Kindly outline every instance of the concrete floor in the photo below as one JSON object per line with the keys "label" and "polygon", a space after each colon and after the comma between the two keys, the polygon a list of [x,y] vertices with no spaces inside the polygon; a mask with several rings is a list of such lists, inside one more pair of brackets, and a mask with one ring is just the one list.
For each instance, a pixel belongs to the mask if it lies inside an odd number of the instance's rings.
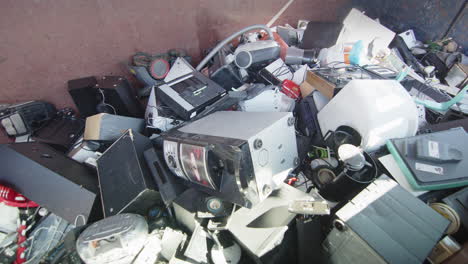
{"label": "concrete floor", "polygon": [[[66,82],[70,79],[94,75],[129,75],[120,64],[128,60],[130,55],[136,51],[161,52],[171,48],[180,48],[187,49],[197,62],[200,58],[201,52],[226,36],[248,25],[268,22],[288,0],[174,0],[170,1],[148,0],[125,1],[121,0],[3,0],[0,9],[0,103],[10,103],[31,100],[45,100],[55,104],[57,108],[61,108],[74,105],[66,90]],[[349,10],[349,0],[295,0],[278,21],[279,24],[289,23],[295,27],[298,19],[306,19],[314,21],[339,21]]]}

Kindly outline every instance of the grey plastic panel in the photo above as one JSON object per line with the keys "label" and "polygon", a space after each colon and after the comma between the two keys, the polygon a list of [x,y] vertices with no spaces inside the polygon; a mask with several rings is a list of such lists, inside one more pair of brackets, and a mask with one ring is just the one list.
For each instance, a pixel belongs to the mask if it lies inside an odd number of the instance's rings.
{"label": "grey plastic panel", "polygon": [[389,263],[422,263],[442,236],[449,225],[449,221],[401,187],[394,181],[384,175],[371,184],[346,205],[337,212],[337,216],[345,222],[347,226],[368,243],[370,247]]}

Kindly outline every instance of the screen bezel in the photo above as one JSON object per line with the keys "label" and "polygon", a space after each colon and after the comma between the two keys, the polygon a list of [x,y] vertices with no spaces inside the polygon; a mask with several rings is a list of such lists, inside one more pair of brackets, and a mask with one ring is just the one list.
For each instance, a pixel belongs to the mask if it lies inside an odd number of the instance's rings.
{"label": "screen bezel", "polygon": [[[206,146],[180,142],[179,145],[179,158],[182,169],[187,179],[191,182],[196,184],[210,189],[216,190],[218,189],[215,182],[212,178],[212,176],[208,167],[209,166],[208,161],[208,153],[209,151]],[[204,184],[200,181],[194,178],[190,171],[187,167],[186,157],[184,156],[186,149],[183,148],[196,148],[202,150],[201,154],[202,156],[197,159],[202,161],[198,163],[198,165],[203,164],[202,173],[207,177],[200,176],[201,179],[206,181],[209,184]],[[189,158],[193,160],[194,156],[193,155]]]}

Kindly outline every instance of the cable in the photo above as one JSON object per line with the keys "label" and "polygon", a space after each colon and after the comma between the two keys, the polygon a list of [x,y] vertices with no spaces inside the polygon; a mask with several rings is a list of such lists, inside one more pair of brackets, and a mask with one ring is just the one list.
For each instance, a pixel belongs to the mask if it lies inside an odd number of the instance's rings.
{"label": "cable", "polygon": [[48,126],[50,120],[46,120],[48,121],[43,121],[41,125],[38,127],[30,130],[32,131],[28,134],[27,141],[25,142],[30,142],[31,138],[34,134],[35,133],[46,126],[47,124]]}
{"label": "cable", "polygon": [[288,74],[292,72],[290,70],[288,66],[283,61],[282,65],[272,71],[271,74],[273,75],[277,78]]}
{"label": "cable", "polygon": [[327,63],[320,67],[322,68],[326,68],[328,66],[338,64],[338,65],[341,64],[345,64],[343,65],[347,66],[349,65],[342,61],[333,61],[328,63]]}
{"label": "cable", "polygon": [[[344,168],[344,170],[342,172],[345,176],[354,181],[363,184],[368,184],[375,180],[376,176],[377,178],[378,172],[377,165],[374,159],[369,155],[368,156],[369,158],[372,162],[372,167],[375,171],[374,176],[368,181],[361,181],[354,178],[347,174],[347,168]],[[341,176],[341,173],[340,174]]]}
{"label": "cable", "polygon": [[456,211],[448,205],[443,203],[430,203],[429,206],[447,219],[449,219],[451,223],[448,228],[446,232],[447,235],[451,235],[455,233],[459,230],[461,223],[460,217]]}
{"label": "cable", "polygon": [[77,227],[77,222],[80,216],[82,217],[83,221],[83,225],[87,224],[86,223],[86,217],[84,215],[80,214],[78,215],[77,215],[74,222],[74,226]]}
{"label": "cable", "polygon": [[[344,175],[353,181],[363,184],[368,184],[372,182],[375,178],[376,177],[372,177],[372,179],[368,181],[361,181],[354,178],[347,174],[347,169],[344,169],[342,172],[343,176]],[[339,176],[340,175],[336,176],[339,177]]]}
{"label": "cable", "polygon": [[[38,249],[36,254],[34,256],[30,257],[27,258],[29,259],[25,262],[23,263],[27,263],[33,260],[37,257],[41,255],[42,255],[49,250],[52,243],[52,242],[56,240],[58,241],[62,238],[58,239],[52,237],[49,241],[49,243],[44,243],[44,245],[40,248]],[[56,230],[51,230],[53,229],[57,229],[57,227],[43,227],[39,229],[38,228],[38,232],[40,230],[47,229],[49,233],[50,232],[53,231],[55,236],[55,233],[60,233],[61,236],[63,236],[64,234],[63,232]],[[31,237],[26,240],[32,239],[31,246],[30,244],[28,252],[32,251],[35,239],[35,235]],[[45,249],[45,247],[47,244],[47,249]]]}
{"label": "cable", "polygon": [[[152,116],[152,117],[147,116],[146,119],[146,123],[147,125],[152,127],[154,126],[153,121],[158,117],[160,117],[160,121],[164,121],[164,123],[160,125],[162,125],[165,131],[171,128],[170,125],[173,126],[177,125],[181,122],[174,116],[167,117],[161,116],[159,116],[159,113],[158,114],[156,117]],[[162,109],[161,108],[159,108],[163,106],[147,106],[150,107],[155,108],[158,112]],[[169,120],[172,119],[172,121]]]}
{"label": "cable", "polygon": [[[39,206],[37,207],[36,208],[36,209],[34,213],[29,216],[26,220],[27,221],[29,221],[36,216],[39,211],[41,207]],[[27,209],[29,209],[28,207]]]}
{"label": "cable", "polygon": [[98,88],[98,89],[100,92],[102,96],[102,104],[107,106],[111,107],[114,112],[114,115],[118,114],[117,113],[115,108],[111,105],[106,103],[105,100],[105,96],[103,91],[101,90],[103,89]]}
{"label": "cable", "polygon": [[[36,230],[34,230],[34,235],[26,239],[26,241],[32,240],[31,245],[27,248],[29,248],[28,252],[28,256],[29,254],[33,248],[34,242],[36,238],[42,230],[49,230],[46,232],[54,232],[53,236],[52,237],[49,241],[49,243],[44,243],[44,244],[37,252],[33,257],[28,258],[28,259],[24,264],[28,263],[35,259],[37,257],[41,255],[42,255],[49,250],[51,246],[53,241],[60,241],[64,235],[64,232],[59,231],[57,230],[60,225],[62,221],[62,219],[58,219],[57,223],[53,226],[47,227],[42,227]],[[60,233],[60,237],[58,239],[52,238],[54,237],[56,233]],[[46,244],[47,245],[47,249],[45,249]]]}
{"label": "cable", "polygon": [[[41,248],[40,249],[37,254],[27,260],[28,261],[23,262],[23,264],[26,264],[32,261],[37,257],[41,255],[43,255],[50,249],[50,245],[51,245],[53,241],[59,242],[62,239],[58,239],[52,238],[46,250],[44,250],[46,244]],[[55,232],[59,232],[61,231],[57,231]]]}
{"label": "cable", "polygon": [[305,178],[305,181],[294,187],[299,187],[303,185],[306,185],[307,188],[307,182],[312,180],[309,180],[311,179]]}

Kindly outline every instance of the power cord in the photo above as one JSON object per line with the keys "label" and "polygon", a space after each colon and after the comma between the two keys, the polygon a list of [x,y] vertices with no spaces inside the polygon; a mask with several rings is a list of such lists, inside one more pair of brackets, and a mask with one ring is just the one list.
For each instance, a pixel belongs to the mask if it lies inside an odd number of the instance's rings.
{"label": "power cord", "polygon": [[102,96],[102,100],[101,104],[105,106],[110,106],[108,107],[112,108],[113,111],[115,115],[117,114],[116,109],[111,105],[106,103],[106,99],[103,91],[101,90],[103,89],[98,88],[98,89]]}

